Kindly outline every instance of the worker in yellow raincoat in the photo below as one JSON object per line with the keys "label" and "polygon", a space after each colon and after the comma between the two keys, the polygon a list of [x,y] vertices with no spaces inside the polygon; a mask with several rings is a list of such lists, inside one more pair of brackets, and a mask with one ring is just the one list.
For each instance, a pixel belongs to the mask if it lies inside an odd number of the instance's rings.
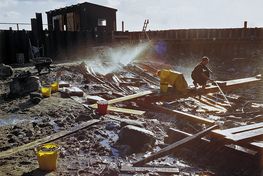
{"label": "worker in yellow raincoat", "polygon": [[180,93],[185,94],[187,90],[188,86],[188,85],[182,73],[172,70],[162,69],[157,71],[157,75],[159,76],[160,80],[160,85],[165,84],[167,84],[173,86],[175,90],[179,92]]}

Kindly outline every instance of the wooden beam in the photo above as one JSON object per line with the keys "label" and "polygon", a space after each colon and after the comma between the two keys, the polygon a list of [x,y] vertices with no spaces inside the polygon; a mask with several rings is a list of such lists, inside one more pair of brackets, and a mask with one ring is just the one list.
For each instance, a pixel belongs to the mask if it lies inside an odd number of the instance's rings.
{"label": "wooden beam", "polygon": [[222,130],[214,130],[211,132],[215,133],[225,136],[226,136],[230,134],[238,133],[247,131],[259,128],[263,128],[263,122],[259,123],[248,125],[238,127]]}
{"label": "wooden beam", "polygon": [[[145,111],[135,110],[134,109],[122,108],[112,106],[108,106],[108,109],[106,110],[111,111],[123,113],[132,114],[138,115],[142,115],[146,112]],[[90,106],[89,106],[85,104],[83,104],[84,107],[88,109],[90,109]],[[97,109],[97,108],[98,107],[94,108]]]}
{"label": "wooden beam", "polygon": [[174,151],[179,147],[181,147],[196,139],[198,139],[204,136],[212,130],[218,127],[217,125],[212,125],[214,126],[210,127],[207,129],[196,134],[185,138],[166,147],[155,153],[154,153],[148,157],[145,158],[138,161],[133,164],[133,166],[141,166],[151,161],[170,154]]}
{"label": "wooden beam", "polygon": [[179,169],[177,168],[165,167],[159,168],[161,167],[138,167],[126,166],[122,166],[120,170],[121,172],[138,173],[142,172],[144,173],[151,172],[155,172],[165,174],[179,174]]}
{"label": "wooden beam", "polygon": [[222,113],[227,111],[226,110],[225,108],[218,105],[212,103],[203,98],[203,97],[202,95],[201,99],[194,98],[196,102],[197,100],[201,105],[200,107],[203,109],[207,110],[209,112],[216,112],[214,111],[218,112]]}
{"label": "wooden beam", "polygon": [[258,142],[254,142],[250,143],[251,147],[256,150],[259,151],[263,152],[263,141],[256,141]]}
{"label": "wooden beam", "polygon": [[125,113],[129,114],[142,115],[146,112],[144,111],[136,110],[124,108],[115,107],[111,106],[109,106],[108,109],[110,111],[118,112]]}
{"label": "wooden beam", "polygon": [[154,93],[151,91],[145,91],[143,92],[137,93],[135,94],[122,97],[114,99],[108,101],[109,104],[117,103],[133,99],[147,95]]}
{"label": "wooden beam", "polygon": [[156,110],[159,110],[165,113],[172,114],[170,115],[175,115],[177,119],[181,118],[186,119],[188,120],[197,122],[211,125],[215,123],[215,121],[200,117],[199,117],[195,115],[190,114],[176,110],[172,110],[161,106],[156,105],[155,104],[153,108]]}
{"label": "wooden beam", "polygon": [[250,140],[258,138],[261,138],[263,135],[263,128],[259,128],[257,129],[251,130],[239,133],[227,135],[226,138],[227,139],[229,139],[236,142],[239,141]]}
{"label": "wooden beam", "polygon": [[[143,92],[142,92],[126,96],[117,98],[116,99],[108,100],[108,104],[112,104],[121,102],[126,101],[140,97],[147,95],[149,95],[153,93],[152,91],[145,91]],[[97,108],[97,104],[94,104],[90,105],[90,107],[95,108]]]}
{"label": "wooden beam", "polygon": [[25,144],[21,146],[4,151],[0,153],[0,158],[2,158],[10,156],[18,152],[24,151],[25,150],[34,148],[39,145],[41,145],[45,143],[51,142],[58,139],[69,135],[74,133],[78,131],[86,128],[99,122],[101,121],[99,120],[94,119],[86,122],[77,127],[74,127],[69,130],[62,131],[51,135],[37,140],[27,144]]}
{"label": "wooden beam", "polygon": [[[221,86],[220,88],[224,91],[230,91],[243,86],[250,85],[252,83],[253,83],[257,82],[261,80],[261,78],[253,77],[249,77],[247,78],[237,79],[233,80],[225,81],[226,82],[226,86]],[[217,92],[219,92],[219,90],[217,86],[209,86],[211,87],[206,87],[205,90],[199,89],[198,88],[198,93],[205,94]]]}

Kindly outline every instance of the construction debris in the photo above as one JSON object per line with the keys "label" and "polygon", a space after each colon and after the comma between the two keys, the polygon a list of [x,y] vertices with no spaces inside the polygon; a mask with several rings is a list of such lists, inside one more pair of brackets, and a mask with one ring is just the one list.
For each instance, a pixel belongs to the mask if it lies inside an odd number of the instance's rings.
{"label": "construction debris", "polygon": [[[140,63],[132,63],[125,66],[116,64],[113,70],[102,74],[96,66],[84,62],[80,64],[63,64],[54,68],[53,72],[39,75],[37,80],[30,68],[22,69],[24,72],[15,69],[15,73],[20,73],[20,76],[13,79],[16,83],[14,90],[10,90],[13,94],[23,92],[12,99],[1,99],[0,104],[0,125],[1,131],[0,144],[0,174],[8,175],[38,174],[38,163],[33,149],[39,145],[48,142],[54,142],[61,147],[56,174],[63,175],[132,175],[136,174],[161,175],[170,174],[185,175],[224,175],[224,173],[243,176],[248,172],[252,175],[258,172],[259,149],[262,148],[262,134],[261,127],[257,126],[263,120],[258,116],[262,110],[262,101],[251,99],[249,89],[247,95],[231,94],[225,94],[232,107],[229,107],[216,86],[210,85],[203,91],[189,88],[184,95],[169,86],[166,93],[160,93],[160,80],[155,75],[158,69],[171,69],[172,65],[148,62]],[[244,79],[225,81],[219,85],[224,93],[242,86],[255,84],[262,81],[260,77],[251,77]],[[40,87],[40,82],[47,86],[59,80],[59,92],[54,92],[47,98],[42,99],[42,94],[38,91]],[[106,100],[108,104],[107,114],[102,115],[97,114],[97,103],[101,100]],[[246,125],[250,128],[252,124],[251,128],[224,135],[218,134],[222,132],[226,133],[227,129]],[[249,152],[237,150],[241,147],[249,147]],[[220,124],[221,129],[212,131],[216,124]],[[246,134],[246,139],[241,139],[239,134]],[[194,97],[202,94],[201,100]],[[235,161],[245,161],[246,165]],[[242,175],[240,168],[246,171]],[[134,167],[134,166],[148,165],[144,167]],[[103,67],[110,65],[106,62]],[[260,89],[259,86],[252,89]]]}

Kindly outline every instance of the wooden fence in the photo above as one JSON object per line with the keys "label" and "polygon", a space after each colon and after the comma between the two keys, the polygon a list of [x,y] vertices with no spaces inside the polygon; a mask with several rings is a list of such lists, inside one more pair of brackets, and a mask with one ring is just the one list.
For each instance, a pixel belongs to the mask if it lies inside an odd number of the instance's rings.
{"label": "wooden fence", "polygon": [[[75,55],[85,55],[87,48],[98,45],[110,45],[114,42],[118,43],[121,42],[136,43],[149,38],[155,42],[162,41],[168,43],[171,51],[179,57],[185,54],[208,53],[211,55],[227,55],[237,57],[248,56],[253,49],[257,50],[263,48],[263,28],[235,28],[233,29],[190,29],[174,30],[152,31],[147,31],[147,34],[143,32],[124,32],[102,33],[97,33],[85,31],[73,32],[43,31],[40,35],[36,35],[31,31],[22,31],[4,30],[0,31],[0,63],[12,64],[20,62],[29,62],[29,60],[32,56],[32,46],[39,47],[41,55],[51,57],[56,60],[56,59],[71,58]],[[24,57],[24,61],[20,59]]]}

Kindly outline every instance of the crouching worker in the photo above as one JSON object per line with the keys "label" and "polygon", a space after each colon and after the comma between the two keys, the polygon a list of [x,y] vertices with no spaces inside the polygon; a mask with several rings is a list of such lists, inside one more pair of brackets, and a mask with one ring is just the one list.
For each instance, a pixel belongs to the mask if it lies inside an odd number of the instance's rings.
{"label": "crouching worker", "polygon": [[157,71],[157,76],[161,77],[160,78],[160,84],[167,84],[173,86],[173,87],[176,91],[177,92],[182,93],[180,94],[185,94],[187,91],[188,85],[182,73],[171,70],[162,69]]}
{"label": "crouching worker", "polygon": [[205,89],[207,82],[207,81],[211,81],[212,83],[212,80],[210,78],[210,73],[212,73],[212,72],[207,66],[207,65],[209,62],[209,58],[205,56],[204,56],[199,64],[195,66],[194,70],[192,72],[191,76],[193,80],[193,83],[196,88],[198,87],[198,85],[202,86],[202,89]]}

